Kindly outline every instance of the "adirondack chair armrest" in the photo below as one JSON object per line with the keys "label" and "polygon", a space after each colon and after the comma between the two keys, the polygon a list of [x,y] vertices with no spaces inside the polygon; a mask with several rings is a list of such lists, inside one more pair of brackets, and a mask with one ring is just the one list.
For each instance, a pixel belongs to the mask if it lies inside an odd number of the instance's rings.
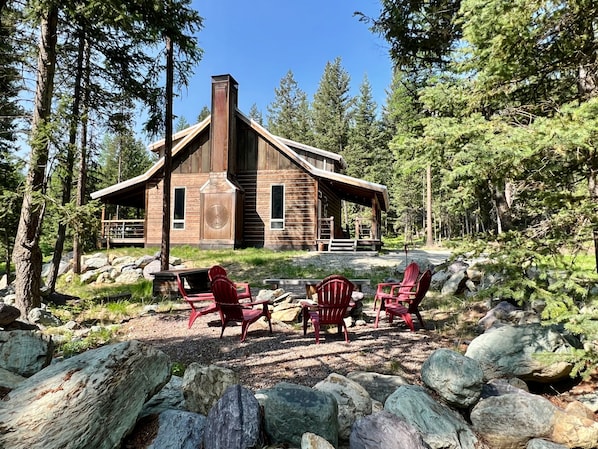
{"label": "adirondack chair armrest", "polygon": [[397,296],[399,293],[399,289],[406,288],[414,289],[416,287],[417,283],[398,283],[393,286],[392,287],[390,293],[393,296]]}

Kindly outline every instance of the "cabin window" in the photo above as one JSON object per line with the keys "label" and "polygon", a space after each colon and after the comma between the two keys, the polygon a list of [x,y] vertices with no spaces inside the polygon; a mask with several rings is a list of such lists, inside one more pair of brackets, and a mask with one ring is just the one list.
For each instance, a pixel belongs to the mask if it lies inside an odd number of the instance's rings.
{"label": "cabin window", "polygon": [[174,189],[174,195],[173,218],[173,222],[172,229],[185,229],[185,188],[179,187]]}
{"label": "cabin window", "polygon": [[271,185],[271,209],[270,228],[274,230],[275,229],[284,229],[284,185]]}

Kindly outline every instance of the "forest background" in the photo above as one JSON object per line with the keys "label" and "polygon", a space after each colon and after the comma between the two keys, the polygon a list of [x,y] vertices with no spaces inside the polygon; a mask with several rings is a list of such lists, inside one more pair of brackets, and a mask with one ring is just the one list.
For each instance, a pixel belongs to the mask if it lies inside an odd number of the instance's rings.
{"label": "forest background", "polygon": [[[327,64],[314,97],[310,100],[289,71],[274,90],[274,99],[265,112],[252,107],[248,114],[272,133],[341,154],[348,164],[346,174],[387,185],[392,203],[385,216],[386,236],[399,235],[407,242],[424,234],[428,245],[456,241],[495,260],[505,278],[497,287],[502,295],[521,302],[540,300],[547,302],[544,317],[591,335],[598,335],[594,287],[598,236],[598,154],[598,5],[592,0],[560,1],[534,0],[380,0],[380,16],[371,18],[357,12],[355,18],[386,39],[395,70],[384,106],[374,103],[368,79],[362,79],[358,97],[349,96],[351,79],[339,57]],[[194,36],[202,29],[202,19],[187,0],[114,2],[110,1],[1,0],[0,5],[0,109],[0,229],[5,273],[15,267],[18,305],[26,311],[39,303],[42,258],[53,256],[55,268],[64,250],[74,249],[76,256],[96,246],[100,207],[89,199],[89,193],[142,172],[154,161],[133,131],[139,105],[146,111],[145,129],[154,136],[172,135],[172,85],[184,86],[203,53]],[[30,152],[27,163],[18,158],[17,136],[25,132]],[[597,359],[595,337],[579,359]],[[578,311],[589,303],[594,305],[582,320]],[[589,254],[593,259],[591,266],[577,263]],[[198,112],[198,121],[210,112],[205,108]],[[189,125],[179,120],[177,130]],[[55,273],[47,282],[53,289]],[[118,211],[123,218],[133,211]]]}

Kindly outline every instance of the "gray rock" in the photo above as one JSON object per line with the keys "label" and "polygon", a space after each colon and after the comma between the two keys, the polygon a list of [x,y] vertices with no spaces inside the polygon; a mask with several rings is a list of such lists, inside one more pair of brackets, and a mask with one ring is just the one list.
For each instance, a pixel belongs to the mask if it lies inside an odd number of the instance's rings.
{"label": "gray rock", "polygon": [[518,377],[523,380],[549,383],[567,378],[573,366],[566,362],[555,362],[551,363],[534,356],[543,353],[562,353],[571,351],[574,347],[571,343],[573,337],[566,337],[554,327],[536,325],[516,326],[505,326],[493,328],[472,340],[465,354],[467,356],[478,361],[483,369],[485,379]]}
{"label": "gray rock", "polygon": [[348,373],[347,377],[363,386],[369,394],[371,398],[382,403],[399,387],[403,385],[407,385],[410,383],[404,378],[397,375],[386,375],[373,372],[356,371],[354,372]]}
{"label": "gray rock", "polygon": [[495,322],[499,321],[506,321],[511,313],[517,310],[517,307],[506,301],[501,301],[500,303],[486,313],[486,314],[483,318],[479,320],[478,327],[482,330],[486,330],[490,328]]}
{"label": "gray rock", "polygon": [[159,414],[167,410],[186,410],[185,401],[182,388],[183,382],[183,378],[173,375],[167,384],[145,404],[139,416],[140,418],[151,414]]}
{"label": "gray rock", "polygon": [[115,281],[118,283],[129,284],[133,284],[143,278],[143,275],[141,271],[133,270],[122,271],[118,276],[115,277]]}
{"label": "gray rock", "polygon": [[301,449],[335,449],[328,441],[318,435],[308,432],[307,432],[302,435],[301,444]]}
{"label": "gray rock", "polygon": [[262,447],[262,442],[260,430],[262,419],[259,403],[251,391],[239,385],[235,385],[228,388],[219,400],[211,409],[207,417],[203,435],[205,448],[216,449],[246,449]]}
{"label": "gray rock", "polygon": [[25,377],[31,376],[49,365],[52,359],[53,351],[54,347],[51,338],[36,331],[19,330],[8,331],[0,332],[0,367]]}
{"label": "gray rock", "polygon": [[477,437],[465,420],[456,412],[447,406],[435,401],[421,386],[401,386],[393,394],[389,396],[384,405],[384,409],[403,419],[416,428],[422,436],[424,441],[433,449],[475,449],[478,442]]}
{"label": "gray rock", "polygon": [[450,276],[450,278],[446,281],[442,287],[441,292],[442,296],[448,296],[458,294],[462,289],[466,279],[466,275],[465,271],[458,271]]}
{"label": "gray rock", "polygon": [[8,396],[0,410],[0,447],[9,448],[50,449],[74,448],[119,449],[124,436],[132,430],[144,403],[164,385],[170,377],[168,356],[149,345],[132,340],[92,350],[49,366],[21,383]]}
{"label": "gray rock", "polygon": [[109,265],[108,257],[104,255],[100,254],[97,254],[89,256],[82,256],[82,271],[94,270]]}
{"label": "gray rock", "polygon": [[48,311],[44,309],[40,308],[34,308],[29,312],[28,317],[28,321],[37,325],[45,327],[57,327],[63,324],[61,320],[53,315]]}
{"label": "gray rock", "polygon": [[14,373],[3,368],[0,368],[0,387],[6,388],[11,390],[17,387],[20,383],[26,379],[25,377]]}
{"label": "gray rock", "polygon": [[430,447],[422,438],[416,428],[403,419],[387,411],[382,411],[357,420],[354,425],[350,437],[350,445],[351,449],[429,449]]}
{"label": "gray rock", "polygon": [[530,439],[524,449],[566,449],[569,447],[564,445],[559,444],[543,439]]}
{"label": "gray rock", "polygon": [[513,394],[528,393],[529,391],[526,383],[518,378],[513,378],[511,379],[493,379],[483,385],[481,398],[485,398],[493,396],[498,396],[506,394]]}
{"label": "gray rock", "polygon": [[18,308],[0,301],[0,327],[4,327],[18,319],[20,315],[20,311]]}
{"label": "gray rock", "polygon": [[153,442],[146,449],[196,449],[200,447],[203,437],[206,418],[202,415],[186,411],[178,410],[166,410],[159,414],[159,425],[158,432]]}
{"label": "gray rock", "polygon": [[136,259],[131,256],[118,256],[120,257],[116,257],[111,261],[111,265],[115,267],[121,267],[133,265],[136,265]]}
{"label": "gray rock", "polygon": [[460,408],[468,408],[476,403],[480,397],[483,384],[483,372],[478,362],[449,349],[438,349],[432,353],[428,359],[421,366],[421,377],[424,384],[439,394],[442,399],[450,405]]}
{"label": "gray rock", "polygon": [[471,412],[470,418],[476,432],[480,435],[494,448],[524,447],[531,438],[541,438],[550,437],[552,430],[552,424],[557,408],[548,400],[536,395],[528,394],[508,394],[486,398],[478,402]]}
{"label": "gray rock", "polygon": [[333,397],[328,394],[310,388],[305,386],[282,382],[269,389],[259,391],[256,396],[264,411],[264,423],[265,431],[272,444],[288,444],[292,447],[300,447],[302,435],[306,432],[314,433],[324,438],[334,446],[338,447],[338,424],[337,420],[338,410],[337,404]]}
{"label": "gray rock", "polygon": [[[145,265],[143,269],[143,274],[144,278],[149,280],[153,280],[153,273],[161,271],[161,262],[158,258],[158,260],[154,260]],[[174,267],[175,266],[169,264],[169,269],[173,269]]]}
{"label": "gray rock", "polygon": [[139,258],[135,260],[135,265],[140,268],[144,268],[146,266],[150,263],[156,260],[155,256],[144,255]]}
{"label": "gray rock", "polygon": [[351,428],[356,420],[372,413],[372,400],[367,391],[358,383],[336,373],[332,373],[325,379],[317,383],[314,387],[314,389],[327,393],[333,396],[337,402],[338,408],[339,439],[343,440],[348,440],[351,433]]}
{"label": "gray rock", "polygon": [[228,387],[239,383],[238,377],[232,370],[214,365],[206,366],[193,362],[186,369],[184,374],[182,387],[187,409],[190,411],[206,415],[212,407],[220,398],[224,393]]}

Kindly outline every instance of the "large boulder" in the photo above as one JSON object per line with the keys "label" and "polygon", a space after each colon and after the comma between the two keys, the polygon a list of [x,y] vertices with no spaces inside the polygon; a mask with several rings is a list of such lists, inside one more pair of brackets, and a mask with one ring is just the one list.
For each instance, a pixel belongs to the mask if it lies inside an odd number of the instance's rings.
{"label": "large boulder", "polygon": [[10,393],[0,409],[0,447],[38,449],[119,449],[124,436],[131,431],[145,402],[165,385],[171,376],[168,357],[162,352],[148,345],[132,340],[92,350],[49,366],[21,383]]}
{"label": "large boulder", "polygon": [[483,384],[483,372],[478,362],[449,349],[439,349],[432,353],[430,357],[423,363],[421,370],[421,377],[424,384],[439,394],[442,399],[450,405],[460,408],[468,408],[476,403],[480,397]]}
{"label": "large boulder", "polygon": [[456,412],[446,405],[435,401],[422,386],[401,386],[393,394],[389,396],[384,405],[384,409],[396,415],[415,427],[429,446],[434,449],[475,449],[478,441],[476,436],[466,421]]}
{"label": "large boulder", "polygon": [[146,449],[197,449],[202,443],[206,418],[202,415],[191,412],[179,410],[166,410],[160,414],[158,421],[158,429],[156,437]]}
{"label": "large boulder", "polygon": [[203,447],[213,449],[247,449],[262,447],[262,441],[261,428],[262,416],[259,403],[251,391],[239,385],[235,385],[228,388],[219,400],[211,409],[207,417],[203,435],[204,443]]}
{"label": "large boulder", "polygon": [[18,308],[0,301],[0,327],[4,327],[9,324],[10,324],[19,318],[20,314],[20,310]]}
{"label": "large boulder", "polygon": [[350,437],[350,445],[351,449],[429,449],[430,447],[422,438],[415,427],[400,417],[387,411],[382,411],[357,420],[354,425]]}
{"label": "large boulder", "polygon": [[260,390],[256,396],[264,411],[265,432],[273,444],[287,444],[293,447],[300,447],[302,435],[307,432],[314,433],[324,438],[334,446],[338,447],[338,407],[334,398],[328,394],[305,386],[282,382],[270,389]]}
{"label": "large boulder", "polygon": [[167,384],[146,403],[140,413],[139,418],[154,414],[159,414],[167,410],[187,410],[182,388],[183,380],[181,377],[173,375]]}
{"label": "large boulder", "polygon": [[540,396],[524,393],[510,394],[489,397],[478,402],[472,410],[470,416],[474,429],[489,443],[491,447],[496,449],[523,448],[530,439],[550,437],[552,430],[552,424],[557,408],[548,400]]}
{"label": "large boulder", "polygon": [[533,325],[513,326],[506,325],[492,329],[472,340],[464,356],[477,360],[482,368],[486,380],[501,378],[518,377],[523,380],[549,383],[565,379],[569,376],[573,365],[564,361],[550,362],[535,356],[545,353],[561,353],[568,352],[578,345],[574,337],[561,333],[556,327]]}
{"label": "large boulder", "polygon": [[193,412],[199,413],[203,415],[207,415],[211,408],[221,397],[228,387],[239,383],[238,377],[232,370],[214,365],[204,366],[196,362],[192,362],[186,369],[184,374],[182,387],[187,409]]}
{"label": "large boulder", "polygon": [[382,403],[383,404],[390,395],[399,387],[403,385],[407,385],[410,383],[404,378],[397,375],[386,375],[373,372],[359,371],[355,371],[348,374],[347,377],[363,386],[369,394],[371,398]]}
{"label": "large boulder", "polygon": [[358,383],[336,373],[332,373],[325,379],[317,383],[314,387],[314,389],[331,394],[336,400],[338,407],[339,438],[343,440],[348,440],[351,433],[351,428],[356,420],[372,413],[372,400],[367,391]]}
{"label": "large boulder", "polygon": [[51,338],[42,334],[38,331],[18,330],[8,331],[0,332],[0,367],[25,377],[31,376],[50,364],[52,358],[54,347]]}

